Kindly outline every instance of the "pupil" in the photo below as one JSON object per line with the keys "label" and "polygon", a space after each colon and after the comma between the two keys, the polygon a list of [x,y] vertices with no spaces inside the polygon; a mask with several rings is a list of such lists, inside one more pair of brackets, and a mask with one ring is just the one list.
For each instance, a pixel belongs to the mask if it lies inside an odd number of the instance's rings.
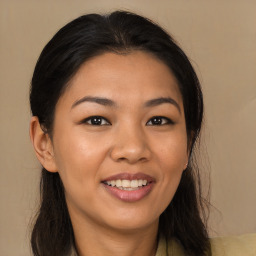
{"label": "pupil", "polygon": [[158,124],[157,125],[162,123],[162,119],[160,118],[154,118],[153,121],[154,124]]}
{"label": "pupil", "polygon": [[101,124],[101,118],[97,117],[98,118],[93,118],[92,120],[92,124],[99,125]]}

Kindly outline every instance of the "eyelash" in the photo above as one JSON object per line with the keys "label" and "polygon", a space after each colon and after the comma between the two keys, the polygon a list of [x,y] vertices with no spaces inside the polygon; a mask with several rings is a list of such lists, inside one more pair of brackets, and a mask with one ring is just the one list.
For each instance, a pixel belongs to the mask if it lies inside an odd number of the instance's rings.
{"label": "eyelash", "polygon": [[[105,118],[101,116],[90,116],[82,121],[81,123],[84,123],[90,125],[96,126],[100,126],[111,125],[111,123]],[[155,126],[170,125],[175,123],[170,119],[166,117],[160,116],[154,116],[147,122],[147,125],[151,126]],[[93,124],[92,122],[93,118],[95,122],[100,122],[100,124]],[[153,120],[157,122],[158,122],[157,124],[148,124],[150,122],[152,123]],[[159,125],[159,121],[160,119],[160,122],[164,122],[162,121],[165,120],[165,122],[164,124],[160,123]],[[104,124],[102,124],[102,120],[105,120],[106,123]]]}
{"label": "eyelash", "polygon": [[[170,119],[166,117],[160,116],[155,116],[151,118],[147,123],[147,124],[153,120],[158,122],[160,118],[161,121],[166,120],[164,124],[160,123],[162,124],[155,124],[156,125],[155,126],[170,125],[175,123]],[[151,126],[155,125],[153,124],[149,125]]]}
{"label": "eyelash", "polygon": [[[91,116],[87,118],[82,121],[81,123],[84,123],[89,125],[100,126],[107,125],[111,125],[111,123],[105,118],[101,116]],[[92,120],[94,119],[94,121],[98,120],[96,121],[102,120],[100,121],[104,120],[108,123],[106,124],[101,125],[103,124],[92,124]],[[91,123],[88,122],[90,121]]]}

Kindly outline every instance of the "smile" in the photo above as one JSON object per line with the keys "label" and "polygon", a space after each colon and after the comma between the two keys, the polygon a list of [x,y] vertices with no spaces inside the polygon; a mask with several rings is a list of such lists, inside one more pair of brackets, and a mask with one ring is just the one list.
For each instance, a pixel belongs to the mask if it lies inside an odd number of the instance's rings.
{"label": "smile", "polygon": [[108,193],[118,199],[125,202],[133,202],[138,201],[142,199],[148,195],[152,190],[154,186],[155,182],[155,179],[148,175],[141,173],[132,174],[128,173],[119,173],[121,174],[114,175],[105,179],[102,183]]}
{"label": "smile", "polygon": [[120,179],[116,180],[106,181],[105,184],[112,187],[117,187],[119,189],[124,190],[131,191],[139,189],[148,184],[148,182],[149,181],[140,179],[138,180],[121,180]]}

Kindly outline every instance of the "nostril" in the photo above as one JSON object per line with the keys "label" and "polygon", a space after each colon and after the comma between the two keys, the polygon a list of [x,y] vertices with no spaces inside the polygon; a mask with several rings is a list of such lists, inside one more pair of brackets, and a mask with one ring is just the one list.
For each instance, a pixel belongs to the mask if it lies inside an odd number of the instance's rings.
{"label": "nostril", "polygon": [[128,158],[124,157],[121,157],[116,160],[119,162],[124,162],[122,161],[133,162],[143,162],[147,161],[147,158],[143,157],[142,158],[138,158],[126,157]]}
{"label": "nostril", "polygon": [[118,140],[115,145],[111,148],[110,152],[110,156],[114,161],[118,162],[122,162],[126,161],[130,163],[130,164],[138,162],[143,162],[148,161],[151,155],[151,151],[147,145],[143,143],[137,144],[130,141],[122,141]]}

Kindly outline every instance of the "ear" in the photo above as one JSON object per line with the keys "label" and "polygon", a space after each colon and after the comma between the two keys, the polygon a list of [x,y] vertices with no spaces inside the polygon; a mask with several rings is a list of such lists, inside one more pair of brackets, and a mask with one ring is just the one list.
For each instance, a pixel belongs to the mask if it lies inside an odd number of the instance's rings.
{"label": "ear", "polygon": [[57,172],[57,167],[55,161],[52,142],[49,136],[49,134],[45,133],[42,129],[39,122],[38,117],[34,116],[31,118],[30,125],[30,138],[32,142],[36,155],[38,159],[45,169],[50,172]]}
{"label": "ear", "polygon": [[194,136],[194,132],[192,131],[191,130],[190,134],[187,139],[187,156],[186,163],[184,163],[184,167],[183,167],[184,169],[182,170],[186,170],[188,166],[191,152],[193,142]]}

